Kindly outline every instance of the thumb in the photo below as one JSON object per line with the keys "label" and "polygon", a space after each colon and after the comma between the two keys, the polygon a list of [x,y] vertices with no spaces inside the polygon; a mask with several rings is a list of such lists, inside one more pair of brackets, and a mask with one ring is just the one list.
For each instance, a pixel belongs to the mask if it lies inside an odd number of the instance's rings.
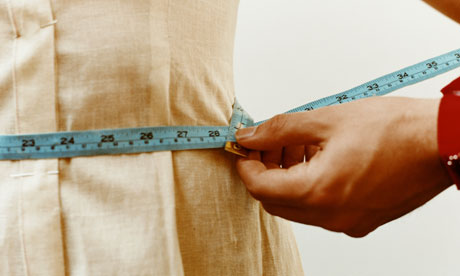
{"label": "thumb", "polygon": [[278,149],[282,147],[293,145],[305,145],[318,144],[325,140],[325,130],[328,129],[328,124],[325,120],[321,120],[319,116],[312,111],[289,114],[282,114],[278,115],[258,126],[241,129],[236,134],[237,142],[244,147],[250,149],[263,151],[268,150]]}

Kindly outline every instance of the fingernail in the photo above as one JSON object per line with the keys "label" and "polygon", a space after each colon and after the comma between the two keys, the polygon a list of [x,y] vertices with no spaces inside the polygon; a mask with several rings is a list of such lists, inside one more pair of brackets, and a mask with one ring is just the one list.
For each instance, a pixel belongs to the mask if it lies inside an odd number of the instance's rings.
{"label": "fingernail", "polygon": [[238,140],[247,138],[253,135],[255,132],[257,128],[258,127],[247,127],[249,128],[244,128],[237,131],[235,135],[237,139]]}

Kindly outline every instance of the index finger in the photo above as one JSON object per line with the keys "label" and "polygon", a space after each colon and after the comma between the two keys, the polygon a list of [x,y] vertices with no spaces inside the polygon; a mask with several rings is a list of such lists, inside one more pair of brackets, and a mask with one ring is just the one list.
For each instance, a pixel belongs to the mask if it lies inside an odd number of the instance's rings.
{"label": "index finger", "polygon": [[248,158],[241,158],[237,161],[236,168],[243,182],[253,197],[261,201],[266,202],[291,205],[301,199],[304,194],[308,191],[309,186],[309,176],[306,174],[308,163],[301,163],[287,169],[275,168],[270,169],[266,167],[262,161],[256,157],[257,152],[251,152]]}

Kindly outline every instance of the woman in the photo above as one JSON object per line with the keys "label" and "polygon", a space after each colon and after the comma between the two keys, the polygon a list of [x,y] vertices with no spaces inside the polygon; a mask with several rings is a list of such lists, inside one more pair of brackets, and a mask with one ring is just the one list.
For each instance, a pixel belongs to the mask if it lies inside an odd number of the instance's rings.
{"label": "woman", "polygon": [[[166,152],[38,160],[0,161],[0,275],[303,275],[294,238],[287,222],[269,215],[249,196],[236,173],[233,156],[221,150],[198,150],[181,152]],[[181,0],[99,1],[80,0],[70,1],[30,1],[0,0],[0,134],[16,134],[148,126],[187,125],[225,125],[229,123],[234,96],[232,73],[233,40],[238,0]]]}

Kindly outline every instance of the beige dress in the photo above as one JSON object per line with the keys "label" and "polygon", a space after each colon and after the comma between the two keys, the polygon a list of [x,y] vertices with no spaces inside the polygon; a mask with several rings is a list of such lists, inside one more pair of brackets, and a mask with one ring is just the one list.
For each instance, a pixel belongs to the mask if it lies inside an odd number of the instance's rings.
{"label": "beige dress", "polygon": [[[0,161],[0,275],[303,275],[294,237],[287,222],[269,215],[249,195],[235,172],[233,155],[219,149],[176,152],[165,152],[40,160]],[[228,125],[234,98],[232,70],[233,41],[238,0],[0,0],[0,134],[11,134],[170,125]]]}

